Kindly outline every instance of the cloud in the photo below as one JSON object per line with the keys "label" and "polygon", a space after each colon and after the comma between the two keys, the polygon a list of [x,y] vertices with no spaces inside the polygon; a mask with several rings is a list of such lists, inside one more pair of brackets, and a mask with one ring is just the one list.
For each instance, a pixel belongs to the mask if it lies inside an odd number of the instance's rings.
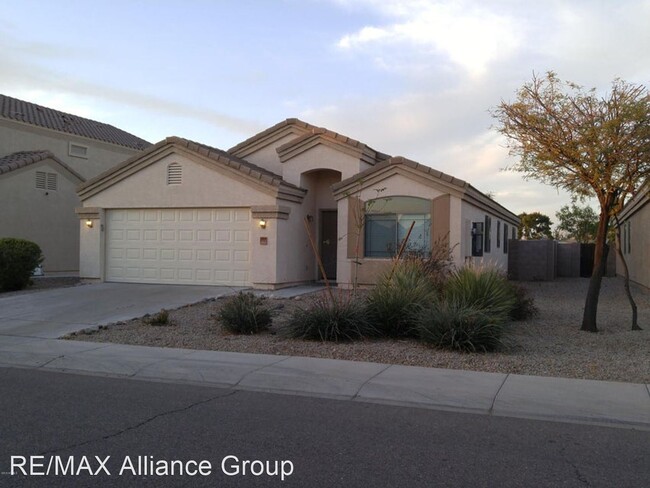
{"label": "cloud", "polygon": [[442,61],[461,68],[472,77],[479,77],[485,73],[491,63],[509,57],[517,50],[521,38],[516,20],[508,15],[498,14],[483,7],[479,4],[474,5],[467,2],[377,2],[363,2],[388,17],[386,25],[374,26],[365,26],[359,30],[345,35],[338,40],[337,45],[340,49],[365,52],[375,50],[383,51],[394,49],[390,56],[399,59],[402,49],[416,50],[419,55],[417,62],[430,66],[434,63]]}
{"label": "cloud", "polygon": [[[0,84],[8,95],[7,89],[13,93],[39,93],[44,105],[51,101],[53,106],[65,111],[77,113],[92,118],[101,118],[93,111],[92,115],[88,111],[88,105],[72,101],[78,96],[90,97],[95,101],[101,100],[133,109],[139,109],[150,114],[155,113],[176,118],[183,118],[201,121],[235,133],[248,136],[263,129],[262,125],[256,122],[216,111],[206,107],[199,107],[177,102],[172,99],[150,94],[141,89],[122,88],[84,80],[79,73],[68,74],[48,66],[48,63],[61,57],[64,51],[63,47],[54,47],[36,43],[21,43],[8,36],[5,32],[0,32],[0,43],[4,47],[0,52],[0,65],[4,66],[0,73]],[[35,65],[37,58],[41,62]],[[74,111],[83,109],[83,113]],[[66,102],[65,107],[60,102]],[[178,136],[178,130],[173,132]]]}

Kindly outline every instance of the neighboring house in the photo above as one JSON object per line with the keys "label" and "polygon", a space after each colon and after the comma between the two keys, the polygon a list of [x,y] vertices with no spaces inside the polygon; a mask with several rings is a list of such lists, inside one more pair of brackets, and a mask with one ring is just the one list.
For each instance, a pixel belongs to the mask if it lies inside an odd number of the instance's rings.
{"label": "neighboring house", "polygon": [[4,210],[0,215],[0,237],[18,237],[36,242],[42,249],[44,256],[43,268],[48,273],[74,273],[79,271],[79,247],[78,218],[73,209],[81,204],[75,190],[78,184],[106,170],[148,147],[150,143],[112,126],[9,97],[0,94],[0,203]]}
{"label": "neighboring house", "polygon": [[[646,183],[638,194],[626,204],[619,216],[621,239],[621,247],[629,272],[630,280],[649,288],[650,286],[650,183]],[[621,275],[623,267],[620,262],[616,268]]]}
{"label": "neighboring house", "polygon": [[326,276],[345,288],[353,282],[355,269],[359,270],[358,282],[372,284],[380,271],[388,268],[411,223],[415,222],[407,249],[427,255],[436,242],[450,243],[456,264],[472,259],[489,261],[506,270],[507,262],[507,240],[515,235],[518,217],[467,183],[401,157],[391,157],[343,135],[290,118],[250,138],[226,152],[177,137],[169,137],[109,171],[83,184],[78,190],[83,206],[77,210],[81,220],[81,277],[122,282],[209,284],[251,286],[270,289],[311,282],[322,278],[306,231],[307,227],[322,258]]}

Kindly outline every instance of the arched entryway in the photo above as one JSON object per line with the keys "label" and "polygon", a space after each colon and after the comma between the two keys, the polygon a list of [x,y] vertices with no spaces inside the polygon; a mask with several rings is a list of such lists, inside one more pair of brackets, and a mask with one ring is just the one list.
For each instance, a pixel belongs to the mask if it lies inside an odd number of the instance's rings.
{"label": "arched entryway", "polygon": [[[301,187],[309,190],[303,203],[307,216],[311,224],[311,231],[316,240],[326,276],[331,281],[336,280],[338,234],[337,213],[337,204],[332,193],[331,186],[341,181],[342,177],[341,172],[328,169],[318,169],[301,174]],[[316,279],[323,279],[322,273],[316,266],[317,272]]]}

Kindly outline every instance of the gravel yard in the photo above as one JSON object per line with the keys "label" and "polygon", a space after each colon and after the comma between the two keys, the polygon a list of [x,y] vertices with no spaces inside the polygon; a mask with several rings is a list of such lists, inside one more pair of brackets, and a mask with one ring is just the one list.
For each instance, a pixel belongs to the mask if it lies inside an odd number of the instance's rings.
{"label": "gravel yard", "polygon": [[5,298],[3,297],[13,296],[37,292],[49,289],[77,286],[81,286],[83,284],[78,277],[46,277],[33,277],[31,285],[25,289],[11,292],[0,292],[0,297]]}
{"label": "gravel yard", "polygon": [[440,351],[420,344],[413,340],[369,340],[353,343],[323,343],[281,338],[276,331],[294,308],[308,305],[310,298],[269,300],[270,305],[275,309],[274,325],[270,332],[254,336],[236,336],[223,332],[214,317],[223,299],[207,301],[170,311],[171,326],[149,326],[140,319],[112,325],[91,335],[79,334],[68,339],[154,346],[341,359],[442,368],[643,383],[650,383],[650,292],[634,285],[633,292],[639,308],[639,323],[643,331],[630,331],[631,313],[620,278],[604,278],[598,316],[599,334],[580,332],[582,311],[588,283],[588,279],[566,279],[553,282],[526,283],[540,312],[536,319],[511,324],[507,348],[497,353],[473,354]]}

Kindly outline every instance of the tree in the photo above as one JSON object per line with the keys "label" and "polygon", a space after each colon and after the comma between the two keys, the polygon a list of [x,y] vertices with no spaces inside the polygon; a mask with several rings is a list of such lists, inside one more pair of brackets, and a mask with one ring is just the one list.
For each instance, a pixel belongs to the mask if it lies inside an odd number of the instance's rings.
{"label": "tree", "polygon": [[581,243],[589,243],[595,241],[599,221],[598,214],[589,206],[580,207],[573,203],[570,207],[567,205],[563,206],[555,215],[558,220],[557,230],[560,231],[565,238],[572,238]]}
{"label": "tree", "polygon": [[522,213],[517,216],[520,218],[520,225],[518,229],[518,239],[540,239],[545,238],[552,239],[551,227],[552,222],[548,216],[539,212],[533,212],[531,213]]}
{"label": "tree", "polygon": [[507,139],[511,154],[521,158],[510,169],[524,173],[525,178],[534,179],[567,191],[576,197],[596,197],[599,203],[600,211],[595,240],[594,266],[587,293],[581,330],[597,332],[597,309],[600,290],[605,268],[605,246],[610,220],[617,215],[628,197],[636,193],[644,180],[650,173],[650,95],[646,87],[617,79],[613,81],[609,93],[599,97],[595,89],[586,90],[575,83],[563,82],[551,71],[542,78],[535,76],[518,91],[516,100],[511,103],[502,101],[492,113],[499,123],[498,129]]}

